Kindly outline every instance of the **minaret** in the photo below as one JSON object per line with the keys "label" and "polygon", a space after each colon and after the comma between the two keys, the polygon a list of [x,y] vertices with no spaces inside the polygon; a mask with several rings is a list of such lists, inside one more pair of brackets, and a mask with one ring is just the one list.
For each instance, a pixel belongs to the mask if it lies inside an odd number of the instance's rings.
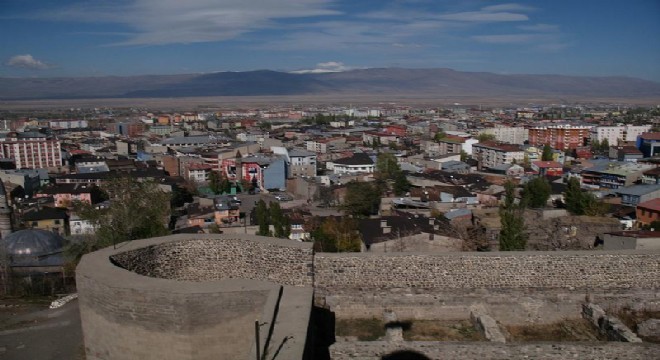
{"label": "minaret", "polygon": [[12,210],[8,203],[8,199],[6,190],[3,182],[0,180],[0,239],[5,237],[12,232],[11,216]]}

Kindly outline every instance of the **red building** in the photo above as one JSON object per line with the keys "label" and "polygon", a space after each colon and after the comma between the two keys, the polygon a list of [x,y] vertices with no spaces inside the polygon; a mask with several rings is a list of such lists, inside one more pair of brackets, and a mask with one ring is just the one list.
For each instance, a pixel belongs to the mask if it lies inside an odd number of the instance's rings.
{"label": "red building", "polygon": [[636,208],[636,215],[638,226],[651,224],[654,221],[660,221],[660,198],[656,198],[645,202],[639,203]]}
{"label": "red building", "polygon": [[400,137],[405,136],[407,132],[406,126],[402,125],[388,125],[388,126],[384,128],[384,132],[388,134],[396,135]]}
{"label": "red building", "polygon": [[535,161],[531,163],[532,170],[538,173],[542,176],[563,176],[563,167],[561,163],[554,161]]}
{"label": "red building", "polygon": [[529,144],[538,147],[546,145],[550,145],[553,149],[564,150],[575,149],[585,145],[588,138],[589,138],[591,126],[582,126],[558,125],[556,126],[535,127],[529,129]]}

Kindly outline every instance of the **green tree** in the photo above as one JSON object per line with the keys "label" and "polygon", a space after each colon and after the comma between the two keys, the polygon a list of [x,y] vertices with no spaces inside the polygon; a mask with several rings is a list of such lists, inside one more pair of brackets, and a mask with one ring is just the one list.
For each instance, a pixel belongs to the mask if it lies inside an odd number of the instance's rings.
{"label": "green tree", "polygon": [[263,236],[270,236],[269,223],[269,211],[268,207],[263,199],[258,201],[255,209],[255,213],[256,221],[259,227],[256,234]]}
{"label": "green tree", "polygon": [[480,133],[477,137],[478,141],[481,142],[494,141],[496,140],[496,136],[494,134],[486,133]]}
{"label": "green tree", "polygon": [[314,246],[317,251],[326,252],[357,252],[361,251],[362,243],[356,220],[346,217],[342,217],[339,221],[334,217],[326,217],[317,229],[311,232],[314,242]]}
{"label": "green tree", "polygon": [[601,145],[599,140],[597,139],[595,139],[591,142],[590,147],[592,152],[596,154],[600,153],[601,149]]}
{"label": "green tree", "polygon": [[110,203],[109,207],[99,207],[95,205],[79,202],[74,203],[74,212],[83,219],[91,222],[96,228],[95,236],[89,239],[87,243],[74,245],[75,249],[70,249],[69,254],[78,259],[86,252],[91,251],[126,241],[166,235],[169,231],[167,226],[170,213],[170,195],[159,188],[157,183],[146,181],[138,181],[129,177],[122,177],[110,181],[103,186],[103,190],[108,194]]}
{"label": "green tree", "polygon": [[564,200],[566,208],[572,215],[602,216],[608,211],[609,206],[596,198],[594,195],[588,192],[582,191],[579,180],[575,178],[571,178],[568,182],[566,191],[564,195]]}
{"label": "green tree", "polygon": [[601,142],[600,147],[600,152],[603,154],[607,154],[609,151],[610,143],[609,145],[609,140],[606,138]]}
{"label": "green tree", "polygon": [[544,161],[552,161],[553,159],[553,151],[550,145],[546,144],[543,148],[542,152],[542,156],[541,160]]}
{"label": "green tree", "polygon": [[365,217],[377,213],[380,203],[381,191],[377,185],[372,183],[351,181],[346,186],[346,192],[343,203],[341,207],[347,214],[357,217]]}
{"label": "green tree", "polygon": [[410,189],[412,185],[411,184],[408,180],[405,174],[401,171],[399,171],[394,175],[393,192],[394,192],[396,196],[401,196],[407,193]]}
{"label": "green tree", "polygon": [[210,172],[209,177],[209,187],[211,191],[215,194],[221,194],[223,190],[222,178],[223,178],[220,172],[214,170]]}
{"label": "green tree", "polygon": [[580,181],[576,178],[573,177],[568,180],[567,187],[566,191],[564,195],[564,200],[566,208],[571,214],[576,215],[584,215],[586,206],[588,201],[585,196],[585,194],[582,190],[580,185]]}
{"label": "green tree", "polygon": [[464,162],[467,161],[468,157],[468,155],[466,151],[462,150],[461,149],[460,156],[460,161]]}
{"label": "green tree", "polygon": [[435,133],[434,138],[435,141],[438,141],[447,137],[447,135],[444,131],[440,130],[439,131]]}
{"label": "green tree", "polygon": [[274,227],[273,235],[274,237],[283,238],[288,238],[290,234],[290,221],[288,217],[284,215],[280,206],[279,202],[270,202],[269,207],[269,216],[270,224]]}
{"label": "green tree", "polygon": [[551,193],[551,186],[547,179],[539,176],[534,178],[526,183],[523,189],[523,197],[528,207],[534,208],[538,208],[543,207],[546,205]]}
{"label": "green tree", "polygon": [[515,202],[515,186],[510,180],[504,184],[505,188],[505,201],[501,206],[499,211],[500,215],[501,227],[499,238],[500,250],[505,251],[524,250],[527,242],[527,235],[525,232],[525,227],[523,213],[525,205],[522,199],[519,204]]}
{"label": "green tree", "polygon": [[393,154],[389,153],[381,153],[377,156],[376,163],[376,172],[375,177],[382,179],[394,179],[394,176],[401,171],[400,167],[396,158]]}

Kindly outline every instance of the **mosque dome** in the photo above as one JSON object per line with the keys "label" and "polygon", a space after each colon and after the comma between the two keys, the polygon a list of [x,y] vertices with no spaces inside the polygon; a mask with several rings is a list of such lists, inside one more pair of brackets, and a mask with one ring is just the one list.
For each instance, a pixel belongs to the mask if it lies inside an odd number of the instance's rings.
{"label": "mosque dome", "polygon": [[38,229],[27,229],[11,233],[5,237],[0,241],[10,260],[10,266],[58,266],[63,263],[63,259],[62,255],[64,243],[64,239],[59,235],[49,231]]}

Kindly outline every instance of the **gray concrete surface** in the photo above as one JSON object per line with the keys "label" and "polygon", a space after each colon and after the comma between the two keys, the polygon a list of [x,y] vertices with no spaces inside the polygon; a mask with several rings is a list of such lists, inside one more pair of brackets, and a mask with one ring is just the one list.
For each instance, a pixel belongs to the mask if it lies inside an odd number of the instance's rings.
{"label": "gray concrete surface", "polygon": [[0,330],[0,359],[7,360],[60,360],[64,359],[79,360],[85,359],[84,354],[80,316],[77,299],[58,309],[48,309],[29,312],[14,316],[7,316]]}

